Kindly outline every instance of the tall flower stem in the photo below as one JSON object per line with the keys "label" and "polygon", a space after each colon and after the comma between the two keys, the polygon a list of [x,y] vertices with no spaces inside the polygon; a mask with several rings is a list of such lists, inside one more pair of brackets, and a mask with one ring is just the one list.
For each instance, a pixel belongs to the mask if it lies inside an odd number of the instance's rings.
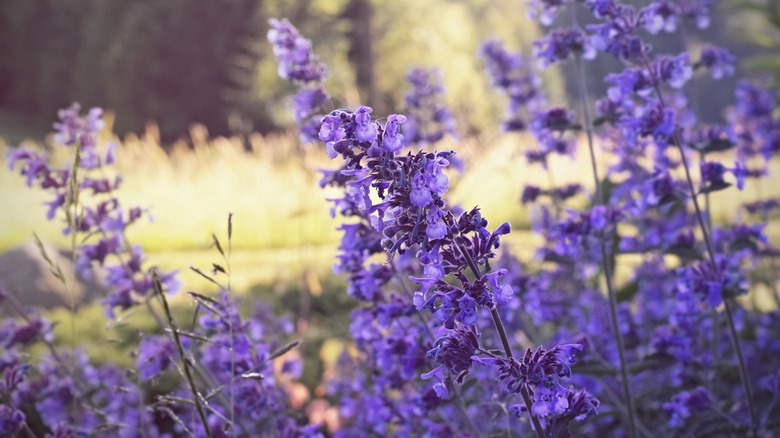
{"label": "tall flower stem", "polygon": [[189,387],[192,393],[194,403],[206,434],[208,438],[212,438],[212,433],[201,402],[202,397],[195,385],[190,368],[190,362],[183,348],[179,335],[179,331],[176,325],[163,290],[156,272],[152,272],[155,291],[159,296],[163,304],[164,309],[178,352],[183,364],[184,373]]}
{"label": "tall flower stem", "polygon": [[[750,427],[752,437],[757,437],[757,414],[752,395],[752,389],[741,345],[733,316],[733,311],[728,297],[722,297],[733,346],[736,352],[739,368],[740,379],[744,390],[751,423]],[[672,135],[672,140],[677,147],[679,151],[691,197],[713,271],[720,277],[721,273],[717,265],[709,231],[699,204],[697,194],[691,174],[686,154],[677,132]],[[666,107],[665,101],[657,82],[653,82],[654,91],[662,106]],[[649,61],[644,58],[645,68],[649,70]]]}
{"label": "tall flower stem", "polygon": [[[600,248],[602,265],[606,284],[613,332],[618,348],[621,379],[628,412],[629,432],[631,437],[637,437],[635,405],[628,374],[624,340],[620,328],[617,309],[617,300],[613,280],[613,273],[604,239],[600,239]],[[593,137],[593,124],[588,96],[584,65],[579,55],[575,57],[576,62],[579,91],[582,102],[586,133],[593,176],[596,189],[596,205],[604,205],[605,199],[596,161]]]}
{"label": "tall flower stem", "polygon": [[[492,318],[497,332],[501,340],[504,351],[508,359],[514,359],[513,354],[505,328],[498,312],[497,308],[494,303],[490,308]],[[522,384],[520,391],[522,397],[535,431],[538,438],[546,438],[546,435],[539,419],[533,414],[532,407],[532,401],[526,387]],[[476,263],[467,251],[458,243],[457,247],[466,260],[470,268],[477,279],[482,277],[480,270]]]}

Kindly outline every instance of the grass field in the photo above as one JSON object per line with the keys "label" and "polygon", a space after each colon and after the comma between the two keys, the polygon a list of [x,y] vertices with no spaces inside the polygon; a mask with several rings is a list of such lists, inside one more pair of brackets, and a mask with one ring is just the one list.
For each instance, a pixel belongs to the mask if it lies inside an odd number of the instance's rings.
{"label": "grass field", "polygon": [[[336,191],[319,189],[317,168],[333,167],[321,149],[313,145],[301,146],[294,135],[262,136],[255,134],[248,141],[252,151],[246,151],[238,138],[209,138],[203,127],[193,126],[188,144],[182,142],[166,152],[160,144],[152,128],[142,137],[127,137],[119,145],[117,170],[125,177],[119,193],[123,205],[147,207],[154,219],[134,224],[128,238],[144,247],[153,263],[166,268],[185,268],[190,265],[209,264],[207,249],[211,243],[211,232],[224,238],[228,212],[234,213],[233,248],[237,250],[235,263],[241,265],[246,279],[236,278],[236,285],[249,286],[260,281],[275,281],[311,265],[322,271],[330,265],[339,237],[339,220],[330,218],[328,197],[339,196]],[[583,153],[577,161],[557,156],[551,163],[549,172],[525,164],[521,153],[535,144],[529,136],[513,134],[440,143],[438,148],[457,150],[467,163],[466,174],[452,176],[451,200],[467,208],[478,204],[493,225],[509,220],[517,231],[528,229],[530,212],[518,203],[524,185],[530,183],[544,187],[553,179],[556,184],[579,182],[592,187],[590,169]],[[39,189],[27,189],[21,176],[9,171],[3,160],[0,164],[0,197],[4,211],[0,218],[0,252],[24,243],[36,232],[45,240],[65,246],[70,243],[60,235],[62,224],[45,220],[47,195]],[[713,193],[711,202],[714,221],[732,221],[742,200],[780,195],[780,162],[772,162],[773,176],[759,184],[749,184],[744,193],[731,190]],[[528,244],[528,233],[509,238],[521,253]],[[780,228],[776,224],[768,231],[774,237],[780,236]],[[8,146],[0,139],[0,152],[4,153]]]}

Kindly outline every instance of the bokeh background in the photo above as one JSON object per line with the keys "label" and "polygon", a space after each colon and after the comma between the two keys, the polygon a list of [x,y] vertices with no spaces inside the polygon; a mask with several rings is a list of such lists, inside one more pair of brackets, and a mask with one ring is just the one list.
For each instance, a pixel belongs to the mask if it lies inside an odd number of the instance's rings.
{"label": "bokeh background", "polygon": [[[308,358],[304,382],[314,391],[333,353],[346,342],[351,301],[343,291],[344,281],[330,272],[339,239],[338,222],[329,216],[328,191],[319,189],[317,168],[331,167],[319,145],[301,145],[294,130],[289,98],[294,88],[276,76],[277,65],[266,39],[269,18],[286,17],[313,43],[315,51],[330,69],[326,86],[340,107],[367,103],[379,116],[401,111],[407,70],[417,66],[441,68],[460,139],[447,138],[435,147],[455,150],[464,158],[468,171],[462,176],[453,175],[452,201],[468,207],[479,204],[492,223],[509,221],[515,230],[507,242],[520,257],[532,258],[531,212],[518,202],[524,185],[549,178],[539,169],[526,166],[521,153],[534,145],[531,136],[499,132],[506,100],[491,88],[477,53],[481,41],[494,36],[530,58],[532,42],[542,31],[526,17],[524,2],[516,0],[136,0],[5,0],[0,3],[0,153],[22,144],[51,150],[49,132],[57,110],[73,102],[106,108],[108,127],[102,140],[118,143],[118,170],[126,178],[120,193],[124,205],[148,208],[155,220],[133,226],[128,237],[145,248],[149,264],[179,271],[186,290],[213,292],[211,285],[188,269],[190,265],[206,268],[219,257],[210,247],[213,233],[225,238],[228,212],[234,213],[231,268],[233,290],[249,300],[266,300],[278,311],[289,313],[304,341],[300,351]],[[58,334],[62,339],[76,335],[97,360],[129,361],[130,346],[121,342],[128,330],[152,330],[153,324],[140,315],[128,317],[127,325],[106,327],[98,301],[102,293],[98,285],[80,282],[67,292],[49,275],[31,238],[35,231],[65,270],[71,269],[68,240],[61,235],[62,223],[45,220],[45,192],[27,188],[0,157],[0,279],[23,303],[44,307],[53,319],[77,321]],[[684,45],[696,52],[705,42],[728,48],[742,60],[736,77],[776,76],[780,69],[780,1],[717,1],[710,29],[685,38],[659,38],[652,43],[659,52],[678,53]],[[718,83],[717,87],[703,77],[691,91],[693,104],[705,121],[719,121],[731,100],[735,77]],[[549,102],[577,106],[574,77],[566,68],[552,68],[542,73]],[[554,160],[550,169],[558,183],[591,181],[588,163],[563,158]],[[602,58],[589,65],[589,87],[596,96],[604,91],[603,76],[617,67],[612,60]],[[714,220],[730,220],[739,201],[731,191],[713,194]],[[780,192],[780,181],[774,175],[770,182],[751,186],[740,195],[748,199]],[[68,293],[78,297],[77,317],[66,305]],[[176,303],[179,314],[186,314],[189,303],[183,298]],[[769,233],[778,238],[776,223]]]}

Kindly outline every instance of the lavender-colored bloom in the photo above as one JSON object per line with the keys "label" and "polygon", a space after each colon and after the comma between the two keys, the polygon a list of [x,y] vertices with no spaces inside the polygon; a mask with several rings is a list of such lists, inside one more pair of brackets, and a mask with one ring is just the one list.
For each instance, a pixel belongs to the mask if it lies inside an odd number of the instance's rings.
{"label": "lavender-colored bloom", "polygon": [[595,49],[590,45],[588,36],[579,29],[568,29],[564,30],[559,30],[548,33],[547,36],[534,42],[534,56],[539,60],[542,67],[546,67],[551,64],[563,62],[573,56],[580,56],[585,59],[594,59],[596,55]]}
{"label": "lavender-colored bloom", "polygon": [[704,29],[708,27],[711,21],[710,14],[713,4],[713,0],[683,0],[678,2],[679,12],[680,16],[687,20],[693,21],[698,29]]}
{"label": "lavender-colored bloom", "polygon": [[404,137],[400,132],[400,125],[406,122],[407,120],[406,116],[393,114],[388,117],[383,137],[382,144],[386,151],[393,153],[399,151],[403,145]]}
{"label": "lavender-colored bloom", "polygon": [[541,80],[528,63],[524,61],[519,53],[510,53],[496,38],[484,42],[481,47],[479,53],[485,61],[487,71],[492,80],[494,86],[507,94],[510,100],[506,118],[503,125],[504,131],[521,131],[525,129],[527,122],[521,117],[521,110],[525,108],[527,113],[531,114],[544,104],[544,98],[540,91]]}
{"label": "lavender-colored bloom", "polygon": [[301,88],[297,94],[293,97],[293,104],[295,119],[300,129],[302,142],[312,142],[317,138],[321,120],[323,116],[319,112],[330,98],[326,91],[321,87],[316,87],[312,88]]}
{"label": "lavender-colored bloom", "polygon": [[272,19],[268,21],[271,27],[266,38],[273,44],[274,53],[279,63],[278,72],[279,76],[292,81],[304,83],[318,83],[324,81],[326,74],[326,69],[318,60],[311,50],[311,41],[302,37],[294,26],[286,19],[278,20]]}
{"label": "lavender-colored bloom", "polygon": [[702,183],[702,189],[714,190],[728,185],[724,179],[726,168],[721,163],[715,162],[702,161],[700,164],[700,168]]}
{"label": "lavender-colored bloom", "polygon": [[453,117],[443,98],[445,91],[441,84],[442,80],[441,72],[437,69],[413,68],[406,76],[407,80],[413,87],[405,96],[407,121],[404,125],[403,133],[409,143],[433,143],[448,135],[456,136]]}
{"label": "lavender-colored bloom", "polygon": [[521,202],[523,205],[534,202],[538,197],[538,196],[542,194],[542,190],[539,187],[531,185],[526,185],[523,190],[521,198]]}
{"label": "lavender-colored bloom", "polygon": [[101,108],[91,108],[85,118],[79,115],[81,107],[78,103],[73,103],[70,107],[58,111],[58,115],[60,122],[54,123],[53,126],[57,132],[55,139],[58,142],[65,145],[72,145],[81,140],[82,149],[93,145],[95,140],[95,136],[103,129],[105,125],[102,119],[103,112]]}
{"label": "lavender-colored bloom", "polygon": [[148,336],[143,338],[139,344],[137,362],[136,366],[140,372],[140,378],[144,380],[148,380],[156,377],[160,374],[168,369],[173,364],[172,359],[177,356],[174,344],[168,336]]}
{"label": "lavender-colored bloom", "polygon": [[643,13],[637,13],[633,7],[615,4],[609,7],[605,7],[601,11],[606,22],[601,24],[589,25],[585,28],[592,32],[590,40],[595,49],[608,53],[621,60],[630,61],[640,60],[650,50],[650,46],[636,35],[637,30],[645,24],[646,20]]}
{"label": "lavender-colored bloom", "polygon": [[696,296],[702,301],[706,301],[710,306],[715,307],[719,306],[725,298],[738,296],[747,293],[746,280],[739,265],[744,255],[738,252],[728,256],[716,253],[716,266],[708,261],[700,262],[678,270],[678,281],[677,286],[680,291]]}
{"label": "lavender-colored bloom", "polygon": [[527,2],[529,6],[528,11],[528,17],[533,20],[539,19],[539,22],[545,26],[550,26],[552,23],[560,8],[564,6],[567,3],[572,3],[572,0],[530,0]]}
{"label": "lavender-colored bloom", "polygon": [[433,348],[426,354],[436,362],[442,365],[431,372],[421,375],[424,379],[428,378],[440,372],[443,372],[442,384],[447,377],[453,377],[458,384],[462,384],[465,377],[469,374],[473,361],[472,357],[480,350],[478,338],[479,334],[473,326],[467,325],[457,325],[454,329],[449,331],[446,335],[439,338],[434,342]]}
{"label": "lavender-colored bloom", "polygon": [[675,57],[659,57],[651,66],[649,73],[654,83],[658,84],[664,82],[669,84],[672,88],[679,89],[683,87],[687,81],[691,79],[693,75],[693,69],[689,61],[689,55],[685,53]]}
{"label": "lavender-colored bloom", "polygon": [[24,413],[17,409],[4,405],[0,405],[0,436],[7,437],[12,437],[21,431],[26,419]]}
{"label": "lavender-colored bloom", "polygon": [[769,199],[765,200],[761,200],[747,203],[742,206],[751,214],[759,214],[763,217],[767,217],[774,211],[780,212],[780,199]]}
{"label": "lavender-colored bloom", "polygon": [[656,34],[660,32],[675,33],[678,26],[678,18],[679,10],[675,2],[667,0],[660,0],[654,2],[650,5],[641,11],[644,22],[644,27],[652,34]]}
{"label": "lavender-colored bloom", "polygon": [[709,69],[712,79],[718,80],[733,75],[735,71],[736,58],[726,49],[713,47],[709,47],[702,50],[701,54],[701,58],[697,66],[702,66]]}
{"label": "lavender-colored bloom", "polygon": [[703,387],[698,387],[689,391],[683,391],[674,396],[671,402],[663,403],[663,409],[670,415],[669,425],[674,428],[678,428],[682,427],[687,419],[696,413],[703,411],[712,404],[712,400],[708,391]]}

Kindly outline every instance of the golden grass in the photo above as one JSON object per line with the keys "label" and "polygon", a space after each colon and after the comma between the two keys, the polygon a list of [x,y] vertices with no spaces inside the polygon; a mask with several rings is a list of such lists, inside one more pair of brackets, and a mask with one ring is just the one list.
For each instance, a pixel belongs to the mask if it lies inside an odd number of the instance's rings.
{"label": "golden grass", "polygon": [[[211,243],[211,232],[225,241],[227,213],[234,212],[233,247],[237,250],[270,250],[282,248],[304,248],[285,260],[307,259],[300,254],[312,252],[333,255],[324,248],[335,248],[339,238],[338,227],[340,219],[330,219],[327,197],[338,196],[337,191],[319,189],[317,168],[334,166],[317,146],[301,146],[294,135],[262,136],[256,133],[248,139],[252,152],[246,152],[239,138],[209,138],[204,127],[194,126],[187,144],[180,142],[167,152],[161,147],[152,125],[142,137],[130,136],[119,144],[117,170],[124,175],[124,183],[119,192],[122,205],[149,208],[154,222],[143,220],[130,228],[129,238],[149,252],[171,254],[175,252],[205,250]],[[522,151],[534,147],[533,139],[526,135],[508,134],[489,138],[476,138],[440,143],[438,149],[455,149],[467,162],[467,173],[461,177],[454,175],[450,199],[466,208],[479,205],[493,226],[507,220],[517,228],[529,227],[529,211],[518,202],[523,186],[529,183],[545,187],[552,181],[557,184],[579,182],[592,187],[591,170],[584,149],[575,161],[565,157],[555,157],[550,164],[550,173],[525,164]],[[0,251],[24,243],[35,231],[45,239],[66,246],[70,243],[59,234],[63,224],[45,221],[47,195],[39,189],[26,189],[22,177],[8,171],[6,162],[0,157],[0,198],[3,212],[0,216]],[[757,184],[751,181],[745,191],[728,190],[712,194],[712,212],[716,221],[732,221],[741,201],[780,194],[780,161],[772,162],[772,177]],[[774,237],[780,234],[777,223],[768,230]],[[7,148],[0,139],[0,153]]]}
{"label": "golden grass", "polygon": [[[316,168],[328,164],[315,149],[297,150],[297,140],[292,136],[263,137],[255,134],[250,140],[255,152],[246,153],[239,139],[218,138],[206,140],[201,128],[194,128],[192,149],[183,144],[175,145],[170,153],[166,153],[151,134],[141,138],[129,137],[119,146],[117,170],[124,175],[124,183],[118,194],[125,207],[139,206],[150,209],[154,222],[144,220],[130,228],[129,237],[149,251],[189,250],[207,248],[211,242],[210,233],[224,234],[228,212],[234,212],[234,231],[233,242],[235,248],[272,248],[327,244],[337,242],[336,223],[329,218],[325,192],[319,189]],[[65,244],[60,235],[61,226],[47,222],[44,218],[46,207],[40,205],[49,198],[41,190],[25,188],[21,177],[8,172],[6,163],[2,161],[3,170],[0,174],[0,192],[4,213],[0,218],[0,250],[18,245],[28,239],[34,230],[46,239]]]}

